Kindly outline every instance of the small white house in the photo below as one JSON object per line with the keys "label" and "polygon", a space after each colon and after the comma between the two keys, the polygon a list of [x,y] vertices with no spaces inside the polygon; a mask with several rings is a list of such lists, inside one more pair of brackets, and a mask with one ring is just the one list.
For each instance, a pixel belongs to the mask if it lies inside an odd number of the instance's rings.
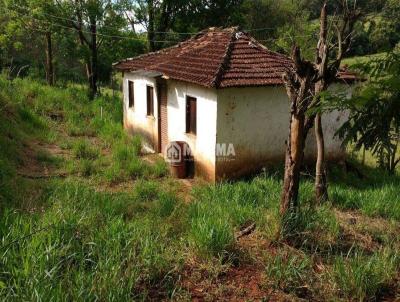
{"label": "small white house", "polygon": [[[123,72],[124,118],[124,126],[129,132],[141,134],[145,141],[147,147],[156,152],[165,154],[166,148],[173,141],[185,141],[190,147],[194,161],[195,174],[212,181],[236,178],[259,170],[270,163],[283,160],[289,124],[289,101],[282,80],[283,72],[292,65],[290,59],[280,54],[270,51],[247,34],[235,28],[222,29],[210,28],[173,47],[122,61],[115,64],[116,69]],[[346,117],[344,112],[336,112],[323,117],[323,121],[327,158],[331,160],[341,159],[345,155],[340,141],[333,136]],[[341,72],[336,88],[347,89],[348,83],[354,80],[354,75]],[[312,158],[315,154],[315,146],[311,132],[307,145],[306,158]]]}

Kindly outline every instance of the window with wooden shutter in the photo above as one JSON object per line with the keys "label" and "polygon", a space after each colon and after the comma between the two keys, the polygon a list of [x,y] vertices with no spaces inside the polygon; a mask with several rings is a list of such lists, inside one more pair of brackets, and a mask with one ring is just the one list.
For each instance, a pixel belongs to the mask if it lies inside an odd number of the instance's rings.
{"label": "window with wooden shutter", "polygon": [[129,108],[133,108],[134,106],[134,82],[132,81],[128,81],[128,94]]}
{"label": "window with wooden shutter", "polygon": [[186,99],[186,131],[187,133],[196,134],[197,132],[197,99],[193,97],[187,96]]}
{"label": "window with wooden shutter", "polygon": [[150,116],[154,116],[154,96],[153,87],[151,86],[147,86],[147,115]]}

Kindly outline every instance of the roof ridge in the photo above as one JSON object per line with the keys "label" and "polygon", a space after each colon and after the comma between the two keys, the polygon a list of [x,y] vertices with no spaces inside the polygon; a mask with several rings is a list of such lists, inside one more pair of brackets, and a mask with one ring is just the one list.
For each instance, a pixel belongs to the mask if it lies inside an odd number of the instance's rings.
{"label": "roof ridge", "polygon": [[114,66],[124,62],[129,62],[129,61],[138,59],[153,55],[158,54],[168,53],[169,51],[173,50],[182,46],[182,45],[197,39],[204,35],[208,32],[208,29],[206,29],[198,32],[188,39],[183,41],[181,41],[174,45],[155,51],[142,54],[132,58],[129,58],[125,59],[112,63],[112,66]]}
{"label": "roof ridge", "polygon": [[258,41],[249,33],[247,32],[243,32],[243,34],[247,36],[254,45],[259,47],[263,50],[265,50],[272,54],[279,56],[280,56],[289,60],[291,60],[291,58],[283,54],[269,49],[269,48]]}
{"label": "roof ridge", "polygon": [[231,37],[226,48],[226,49],[225,53],[212,81],[211,82],[211,87],[219,88],[220,83],[223,76],[226,71],[226,68],[231,57],[232,48],[234,39],[236,38],[236,34],[238,33],[238,27],[232,27],[228,29],[231,30]]}

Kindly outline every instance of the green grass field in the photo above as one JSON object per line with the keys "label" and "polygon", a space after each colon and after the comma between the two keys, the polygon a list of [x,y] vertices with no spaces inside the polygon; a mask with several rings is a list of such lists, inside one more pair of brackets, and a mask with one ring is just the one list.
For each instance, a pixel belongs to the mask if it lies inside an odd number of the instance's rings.
{"label": "green grass field", "polygon": [[[356,155],[350,159],[364,177],[335,165],[329,166],[330,202],[320,207],[312,207],[313,179],[305,178],[301,185],[301,211],[295,222],[297,228],[285,242],[276,239],[280,223],[278,211],[281,189],[282,167],[261,174],[249,180],[211,185],[198,181],[191,187],[169,177],[167,166],[161,159],[149,161],[141,153],[141,138],[128,136],[123,130],[120,94],[105,90],[102,97],[89,101],[83,88],[76,86],[51,88],[29,79],[9,81],[0,76],[0,299],[6,301],[68,301],[187,300],[299,301],[310,300],[327,301],[369,301],[400,299],[399,279],[400,275],[400,175],[391,176],[371,165],[360,165]],[[235,238],[239,231],[252,222],[256,225],[254,232],[241,238]]]}

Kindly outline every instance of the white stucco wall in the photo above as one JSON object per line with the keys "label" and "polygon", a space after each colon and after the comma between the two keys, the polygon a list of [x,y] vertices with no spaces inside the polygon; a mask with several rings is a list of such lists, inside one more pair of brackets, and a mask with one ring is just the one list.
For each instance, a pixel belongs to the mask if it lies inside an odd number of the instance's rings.
{"label": "white stucco wall", "polygon": [[[257,170],[270,163],[283,160],[285,151],[285,141],[288,135],[289,109],[289,102],[285,89],[281,87],[257,87],[218,89],[212,89],[180,81],[167,80],[167,91],[168,141],[184,141],[188,143],[194,155],[196,174],[202,175],[211,180],[242,175]],[[125,73],[123,80],[124,110],[124,126],[128,131],[142,135],[147,149],[156,150],[158,138],[158,104],[156,78],[130,73]],[[323,116],[323,124],[327,159],[342,157],[344,153],[341,147],[341,142],[332,136],[348,116],[343,112],[335,112]],[[186,96],[191,96],[197,98],[197,135],[186,134]],[[235,151],[235,158],[220,158],[216,156],[216,144],[233,144]],[[154,86],[154,117],[147,116],[146,85]],[[314,135],[312,128],[307,139],[306,158],[314,157],[316,151]],[[134,81],[135,103],[133,108],[128,108],[128,80]],[[332,89],[347,89],[342,86],[336,85]]]}
{"label": "white stucco wall", "polygon": [[[215,154],[217,119],[217,90],[206,88],[201,86],[179,81],[167,80],[168,94],[168,137],[169,141],[184,141],[188,143],[194,155],[196,172],[203,175],[212,180],[214,179],[215,173]],[[191,96],[197,98],[197,135],[186,134],[186,96]]]}
{"label": "white stucco wall", "polygon": [[[124,128],[131,132],[139,134],[143,137],[145,148],[148,150],[154,149],[155,145],[154,144],[157,140],[157,126],[158,106],[158,102],[156,90],[156,82],[155,78],[143,76],[131,73],[125,73],[123,79],[123,96]],[[152,86],[154,95],[154,116],[147,116],[147,85]],[[134,107],[129,109],[129,103],[128,82],[129,80],[134,82]]]}
{"label": "white stucco wall", "polygon": [[[201,86],[180,81],[171,80],[167,80],[167,92],[168,108],[167,106],[168,141],[184,141],[188,143],[194,156],[196,173],[202,175],[208,179],[213,180],[215,176],[215,155],[217,111],[217,93],[215,89],[206,88]],[[158,137],[158,104],[156,79],[152,77],[142,76],[131,73],[125,73],[123,80],[124,110],[124,126],[128,131],[142,135],[144,139],[145,145],[148,150],[154,150]],[[197,98],[197,134],[195,135],[186,133],[186,96],[191,96]],[[147,103],[146,88],[147,84],[154,87],[154,117],[147,116]],[[134,85],[135,103],[133,108],[129,108],[128,85],[128,80],[133,81]]]}
{"label": "white stucco wall", "polygon": [[[281,87],[249,87],[245,88],[231,88],[218,90],[217,137],[217,143],[233,144],[237,155],[230,161],[216,159],[217,178],[223,178],[228,175],[239,176],[258,169],[270,162],[283,161],[285,152],[285,142],[288,136],[289,114],[289,101],[285,89]],[[346,113],[335,112],[323,116],[323,125],[327,158],[340,157],[344,154],[339,140],[333,137],[336,130],[344,121]],[[310,130],[305,153],[306,158],[314,157],[316,152],[315,142],[313,129]]]}

